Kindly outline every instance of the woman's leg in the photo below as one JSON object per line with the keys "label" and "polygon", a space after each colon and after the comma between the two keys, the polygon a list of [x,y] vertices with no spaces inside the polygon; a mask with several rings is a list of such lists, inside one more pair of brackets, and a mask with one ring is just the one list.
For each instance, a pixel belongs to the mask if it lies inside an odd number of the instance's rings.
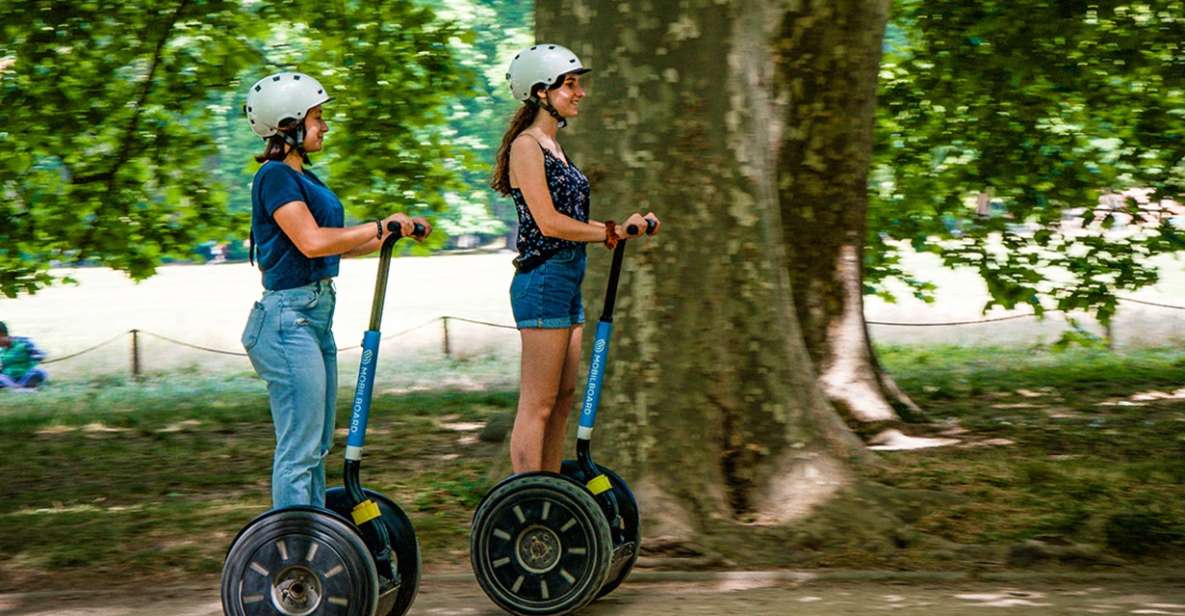
{"label": "woman's leg", "polygon": [[267,383],[276,440],[272,477],[273,508],[313,504],[314,477],[321,462],[321,449],[325,418],[326,390],[326,370],[320,342],[313,329],[311,321],[303,312],[286,307],[279,297],[268,298],[263,322],[257,340],[247,352],[256,371]]}
{"label": "woman's leg", "polygon": [[571,333],[569,328],[520,329],[522,341],[520,388],[518,407],[510,442],[512,469],[516,473],[543,470],[545,436],[551,416],[556,405]]}
{"label": "woman's leg", "polygon": [[560,471],[566,439],[566,423],[573,403],[580,359],[583,325],[575,325],[569,331],[569,340],[555,403],[549,416],[544,435],[543,464],[541,469],[556,472]]}

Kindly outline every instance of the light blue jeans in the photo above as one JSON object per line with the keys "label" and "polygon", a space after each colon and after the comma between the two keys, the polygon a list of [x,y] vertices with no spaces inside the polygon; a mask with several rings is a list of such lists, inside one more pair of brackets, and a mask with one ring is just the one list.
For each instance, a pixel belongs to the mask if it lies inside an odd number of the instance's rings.
{"label": "light blue jeans", "polygon": [[336,345],[331,331],[335,304],[335,289],[330,278],[306,286],[277,291],[265,291],[261,299],[253,306],[242,335],[242,343],[256,372],[267,383],[276,441],[272,475],[273,508],[301,505],[325,506],[325,457],[331,449],[334,433],[337,374]]}

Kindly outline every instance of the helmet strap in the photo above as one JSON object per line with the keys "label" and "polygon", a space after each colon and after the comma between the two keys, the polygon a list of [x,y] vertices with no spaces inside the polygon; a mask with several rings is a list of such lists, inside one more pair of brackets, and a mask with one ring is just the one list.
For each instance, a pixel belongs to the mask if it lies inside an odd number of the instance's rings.
{"label": "helmet strap", "polygon": [[311,164],[310,160],[303,147],[303,142],[305,135],[305,127],[302,119],[294,128],[291,133],[285,131],[281,133],[285,142],[301,155],[303,164]]}
{"label": "helmet strap", "polygon": [[548,102],[533,95],[527,100],[532,104],[548,112],[557,122],[559,128],[564,128],[567,124],[567,120],[560,114]]}

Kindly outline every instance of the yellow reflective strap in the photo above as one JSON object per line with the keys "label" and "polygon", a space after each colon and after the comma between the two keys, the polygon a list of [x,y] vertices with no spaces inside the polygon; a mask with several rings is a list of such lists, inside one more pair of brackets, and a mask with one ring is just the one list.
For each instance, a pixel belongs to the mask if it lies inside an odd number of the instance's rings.
{"label": "yellow reflective strap", "polygon": [[355,506],[352,511],[352,517],[356,525],[361,525],[369,521],[382,516],[379,507],[374,501],[368,499]]}
{"label": "yellow reflective strap", "polygon": [[597,495],[612,489],[611,483],[607,476],[603,474],[601,474],[589,481],[586,486],[592,494]]}

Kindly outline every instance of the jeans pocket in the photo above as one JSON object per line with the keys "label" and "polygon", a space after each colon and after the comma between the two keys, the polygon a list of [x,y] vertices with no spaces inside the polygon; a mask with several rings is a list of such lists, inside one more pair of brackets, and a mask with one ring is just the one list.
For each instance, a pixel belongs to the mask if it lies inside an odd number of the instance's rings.
{"label": "jeans pocket", "polygon": [[305,288],[301,288],[285,292],[282,298],[285,307],[290,309],[301,310],[310,309],[316,307],[319,302],[319,294],[315,291]]}
{"label": "jeans pocket", "polygon": [[525,273],[517,273],[513,276],[510,292],[512,300],[519,300],[523,298],[529,287],[532,279],[538,271],[538,268]]}
{"label": "jeans pocket", "polygon": [[245,350],[249,351],[258,343],[266,315],[266,311],[263,305],[259,302],[255,302],[247,321],[241,336],[241,342]]}

